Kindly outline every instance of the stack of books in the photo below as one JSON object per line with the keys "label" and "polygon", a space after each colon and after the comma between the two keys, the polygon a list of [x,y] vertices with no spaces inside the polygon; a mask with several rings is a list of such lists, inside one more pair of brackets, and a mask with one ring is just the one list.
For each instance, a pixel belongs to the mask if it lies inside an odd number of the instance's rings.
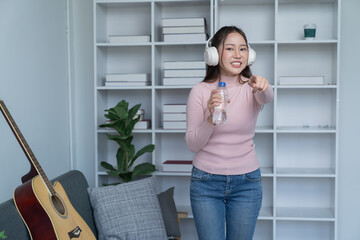
{"label": "stack of books", "polygon": [[206,22],[205,18],[198,17],[194,18],[162,18],[162,26],[163,38],[164,42],[202,42],[207,40]]}
{"label": "stack of books", "polygon": [[134,129],[138,130],[143,129],[149,129],[151,126],[151,120],[144,120],[146,119],[142,120],[136,123],[134,127]]}
{"label": "stack of books", "polygon": [[150,42],[151,38],[150,39],[150,35],[109,35],[108,38],[109,43],[141,43]]}
{"label": "stack of books", "polygon": [[206,74],[206,65],[204,61],[164,61],[163,64],[163,85],[167,86],[168,85],[194,85],[199,82],[203,80]]}
{"label": "stack of books", "polygon": [[168,160],[162,163],[162,169],[163,171],[180,172],[191,172],[192,168],[192,160]]}
{"label": "stack of books", "polygon": [[150,78],[149,74],[107,74],[105,77],[105,86],[114,87],[133,86],[146,86],[150,85]]}
{"label": "stack of books", "polygon": [[163,107],[163,129],[186,129],[186,104],[164,104]]}
{"label": "stack of books", "polygon": [[134,117],[134,119],[140,116],[140,121],[135,124],[134,129],[149,129],[151,126],[151,121],[149,120],[144,119],[144,113],[145,113],[144,109],[139,109]]}

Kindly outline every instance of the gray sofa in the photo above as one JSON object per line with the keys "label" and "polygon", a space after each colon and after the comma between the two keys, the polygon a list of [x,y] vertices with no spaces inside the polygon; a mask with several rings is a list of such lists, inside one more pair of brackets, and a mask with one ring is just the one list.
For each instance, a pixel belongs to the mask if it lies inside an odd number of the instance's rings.
{"label": "gray sofa", "polygon": [[[93,211],[88,191],[88,183],[84,175],[80,171],[72,170],[50,181],[53,183],[56,181],[60,182],[65,190],[70,201],[75,209],[86,222],[94,234],[97,239],[99,235],[95,222]],[[20,216],[12,199],[11,199],[0,204],[0,232],[5,231],[6,240],[25,240],[30,239],[27,229]],[[169,189],[157,195],[166,233],[169,239],[174,239],[181,240],[180,233],[179,219],[188,217],[186,213],[177,213],[175,203],[173,198],[174,188],[169,188]]]}
{"label": "gray sofa", "polygon": [[[57,181],[61,183],[65,190],[67,194],[69,199],[74,207],[80,215],[86,222],[97,238],[97,232],[94,221],[92,209],[87,190],[88,186],[86,179],[83,174],[79,171],[74,170],[66,173],[54,179],[52,182]],[[0,232],[5,230],[6,239],[13,240],[25,240],[30,239],[27,229],[20,216],[16,208],[12,199],[7,201],[0,204]]]}

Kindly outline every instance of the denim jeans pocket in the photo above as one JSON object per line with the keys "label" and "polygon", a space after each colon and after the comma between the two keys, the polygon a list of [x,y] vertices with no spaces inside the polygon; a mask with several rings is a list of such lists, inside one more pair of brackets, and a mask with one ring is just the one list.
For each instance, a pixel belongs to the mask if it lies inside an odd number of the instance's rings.
{"label": "denim jeans pocket", "polygon": [[261,173],[259,167],[258,169],[252,172],[244,174],[245,181],[246,180],[250,182],[260,182],[261,180]]}
{"label": "denim jeans pocket", "polygon": [[208,173],[199,169],[194,166],[193,165],[191,176],[191,180],[194,181],[203,181],[208,179],[212,174],[210,173]]}

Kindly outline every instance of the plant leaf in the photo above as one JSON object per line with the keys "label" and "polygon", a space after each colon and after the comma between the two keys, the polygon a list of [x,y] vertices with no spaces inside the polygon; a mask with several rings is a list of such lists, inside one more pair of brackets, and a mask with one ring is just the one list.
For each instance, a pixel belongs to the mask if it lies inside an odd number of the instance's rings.
{"label": "plant leaf", "polygon": [[5,239],[8,237],[5,235],[5,231],[1,231],[0,233],[0,237],[1,239]]}
{"label": "plant leaf", "polygon": [[120,147],[125,147],[122,145],[128,145],[129,140],[131,142],[133,137],[128,135],[124,136],[116,135],[106,134],[107,138],[110,140],[117,142]]}
{"label": "plant leaf", "polygon": [[154,144],[151,144],[147,145],[138,151],[135,155],[131,160],[129,164],[130,168],[131,167],[138,157],[146,153],[147,152],[153,152],[154,148],[155,150],[155,146]]}
{"label": "plant leaf", "polygon": [[129,110],[129,112],[128,116],[130,120],[133,119],[134,119],[134,117],[139,109],[140,109],[141,105],[142,104],[138,104],[134,106]]}
{"label": "plant leaf", "polygon": [[130,172],[127,172],[118,176],[121,180],[122,179],[123,182],[128,182],[132,180],[131,178],[132,174],[132,172],[128,171]]}
{"label": "plant leaf", "polygon": [[120,170],[117,170],[113,171],[107,171],[107,172],[110,176],[114,176],[118,177],[123,174],[127,173],[127,172]]}
{"label": "plant leaf", "polygon": [[122,120],[128,118],[128,102],[127,102],[124,100],[120,101],[115,107],[111,109],[112,113],[115,114],[118,119]]}
{"label": "plant leaf", "polygon": [[101,164],[102,167],[108,170],[112,171],[116,171],[116,169],[110,164],[104,161],[102,161]]}
{"label": "plant leaf", "polygon": [[131,180],[132,180],[136,177],[142,175],[150,174],[156,171],[155,165],[148,163],[144,163],[137,165],[134,169],[132,173]]}
{"label": "plant leaf", "polygon": [[128,157],[130,160],[129,164],[128,164],[130,168],[131,160],[133,159],[135,152],[135,146],[132,144],[131,143],[128,149],[127,148],[128,153]]}

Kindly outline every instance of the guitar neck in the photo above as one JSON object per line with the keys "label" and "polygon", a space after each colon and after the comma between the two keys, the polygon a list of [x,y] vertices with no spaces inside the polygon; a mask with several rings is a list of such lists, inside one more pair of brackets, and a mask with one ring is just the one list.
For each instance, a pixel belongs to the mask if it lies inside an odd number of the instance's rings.
{"label": "guitar neck", "polygon": [[12,117],[7,108],[4,102],[0,99],[0,109],[5,118],[13,133],[29,161],[36,170],[37,172],[41,177],[46,185],[51,195],[55,195],[56,193],[53,187],[42,168],[36,158],[28,144],[22,134]]}

